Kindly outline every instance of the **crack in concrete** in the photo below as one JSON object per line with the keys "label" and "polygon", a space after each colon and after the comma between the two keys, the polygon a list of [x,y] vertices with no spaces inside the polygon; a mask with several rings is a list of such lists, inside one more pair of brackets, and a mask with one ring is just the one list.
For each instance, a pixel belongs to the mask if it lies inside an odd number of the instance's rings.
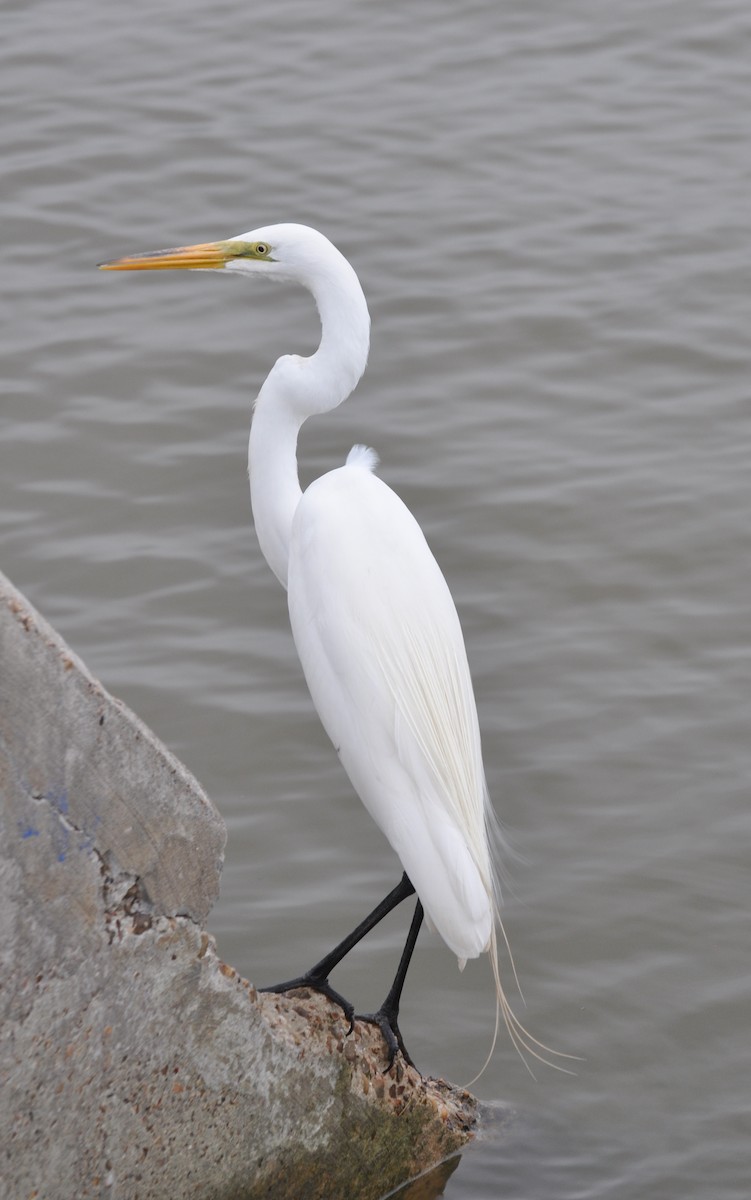
{"label": "crack in concrete", "polygon": [[148,899],[140,877],[117,868],[111,852],[102,853],[94,846],[92,851],[98,859],[102,878],[102,895],[105,925],[110,946],[115,939],[122,940],[124,923],[128,922],[128,930],[138,936],[151,928],[154,922],[154,908]]}
{"label": "crack in concrete", "polygon": [[121,868],[117,862],[111,850],[101,851],[95,843],[94,835],[75,823],[70,816],[67,798],[59,797],[36,790],[27,790],[28,797],[37,803],[46,804],[54,814],[60,826],[70,834],[80,837],[79,848],[94,857],[97,862],[102,880],[102,908],[109,944],[122,939],[126,921],[128,931],[138,935],[151,928],[154,922],[154,907],[149,898],[140,876]]}

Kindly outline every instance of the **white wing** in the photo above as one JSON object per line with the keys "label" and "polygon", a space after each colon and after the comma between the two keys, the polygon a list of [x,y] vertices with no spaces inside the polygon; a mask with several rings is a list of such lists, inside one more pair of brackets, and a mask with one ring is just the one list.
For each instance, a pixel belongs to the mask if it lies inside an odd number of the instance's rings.
{"label": "white wing", "polygon": [[490,944],[494,915],[493,875],[486,830],[486,794],[477,717],[461,629],[449,589],[416,521],[398,497],[368,469],[373,461],[360,453],[309,486],[295,512],[290,549],[288,587],[292,631],[314,703],[357,793],[394,848],[415,887],[429,920],[460,959],[476,956]]}

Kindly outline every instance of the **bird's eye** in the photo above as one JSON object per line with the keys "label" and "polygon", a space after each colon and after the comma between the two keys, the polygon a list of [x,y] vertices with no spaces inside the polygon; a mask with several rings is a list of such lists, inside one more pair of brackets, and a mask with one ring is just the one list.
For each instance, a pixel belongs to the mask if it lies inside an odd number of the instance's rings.
{"label": "bird's eye", "polygon": [[261,256],[265,256],[268,254],[270,247],[264,243],[257,243],[255,248],[257,254]]}

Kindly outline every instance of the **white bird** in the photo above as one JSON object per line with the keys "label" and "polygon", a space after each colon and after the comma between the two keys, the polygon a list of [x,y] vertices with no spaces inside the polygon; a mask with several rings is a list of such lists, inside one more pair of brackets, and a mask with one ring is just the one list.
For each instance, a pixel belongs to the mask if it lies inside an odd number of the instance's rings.
{"label": "white bird", "polygon": [[377,1012],[368,1016],[382,1027],[392,1064],[398,1046],[408,1059],[397,1021],[402,987],[423,914],[463,965],[486,950],[490,956],[500,1011],[516,1047],[537,1057],[542,1046],[521,1025],[507,1001],[500,979],[497,929],[503,938],[493,847],[497,831],[485,781],[478,720],[462,631],[449,588],[416,520],[396,494],[373,473],[378,461],[374,451],[355,445],[344,463],[301,490],[297,467],[297,435],[306,418],[334,409],[349,396],[364,372],[368,355],[370,319],[362,288],[351,265],[323,234],[299,224],[276,224],[221,241],[127,257],[102,264],[108,270],[206,269],[300,284],[310,289],[320,314],[322,337],[312,356],[285,355],[274,364],[257,397],[249,441],[249,469],[252,506],[259,543],[269,565],[287,591],[292,633],[315,707],[357,793],[399,857],[405,873],[400,883],[356,930],[310,971],[271,990],[313,986],[340,1004],[353,1025],[353,1007],[328,984],[329,973],[354,944],[400,901],[417,891],[417,907],[394,986]]}

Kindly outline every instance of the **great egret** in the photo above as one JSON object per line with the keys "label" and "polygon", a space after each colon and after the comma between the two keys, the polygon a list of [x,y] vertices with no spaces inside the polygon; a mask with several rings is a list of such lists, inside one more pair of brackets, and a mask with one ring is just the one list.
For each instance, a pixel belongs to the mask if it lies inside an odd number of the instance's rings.
{"label": "great egret", "polygon": [[388,912],[414,891],[419,899],[393,987],[377,1012],[366,1017],[382,1028],[392,1064],[398,1046],[409,1061],[398,1026],[399,999],[423,915],[458,958],[460,966],[487,950],[495,979],[498,1006],[516,1048],[538,1057],[542,1046],[521,1025],[507,1001],[500,979],[497,930],[502,931],[493,847],[496,830],[484,776],[477,713],[460,623],[448,586],[416,520],[395,493],[373,473],[378,459],[372,450],[355,445],[343,466],[326,473],[302,492],[298,479],[296,449],[299,429],[308,417],[333,410],[349,396],[364,372],[369,348],[369,312],[357,275],[343,255],[319,231],[297,224],[276,224],[221,241],[131,256],[101,264],[106,270],[216,269],[264,279],[295,282],[310,289],[320,314],[322,337],[313,356],[284,355],[274,364],[257,397],[249,441],[249,466],[252,507],[259,544],[270,566],[287,592],[292,633],[314,704],[355,790],[399,857],[405,872],[400,883],[354,932],[309,971],[270,990],[312,986],[340,1004],[353,1027],[353,1007],[329,985],[328,975],[347,952]]}

